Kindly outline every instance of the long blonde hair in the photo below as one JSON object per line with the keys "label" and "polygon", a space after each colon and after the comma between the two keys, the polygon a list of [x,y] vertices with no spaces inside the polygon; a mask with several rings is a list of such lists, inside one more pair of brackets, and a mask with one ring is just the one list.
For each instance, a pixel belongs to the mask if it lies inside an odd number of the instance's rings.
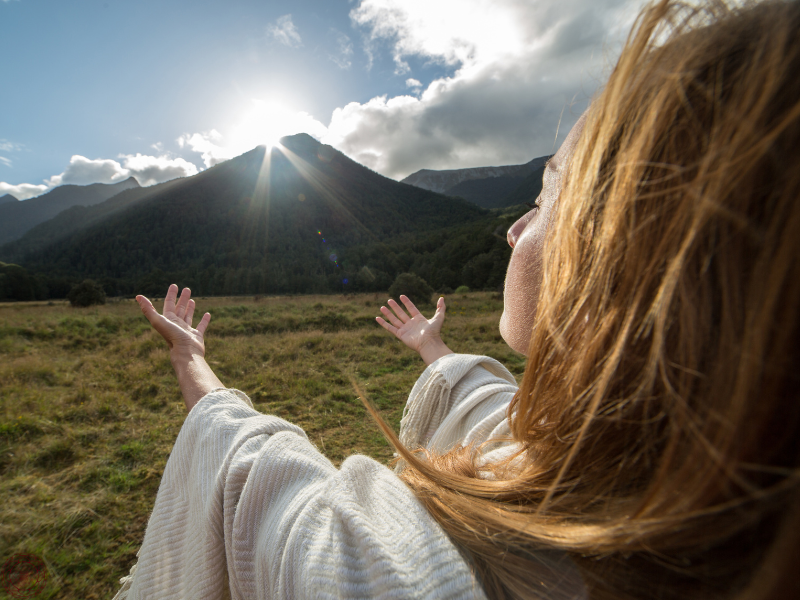
{"label": "long blonde hair", "polygon": [[784,593],[800,563],[800,264],[800,4],[776,1],[733,7],[711,0],[700,7],[664,0],[643,10],[604,89],[592,104],[586,125],[568,172],[547,242],[543,280],[524,378],[509,410],[513,435],[524,446],[524,467],[475,465],[475,448],[460,448],[442,456],[408,451],[381,420],[381,426],[407,464],[401,476],[473,563],[490,598],[561,597],[576,591],[563,583],[566,556],[591,598],[772,598]]}

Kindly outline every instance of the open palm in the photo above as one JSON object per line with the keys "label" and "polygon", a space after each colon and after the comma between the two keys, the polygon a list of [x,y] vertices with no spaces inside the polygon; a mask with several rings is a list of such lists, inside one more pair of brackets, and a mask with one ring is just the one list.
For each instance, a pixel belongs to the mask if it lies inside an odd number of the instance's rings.
{"label": "open palm", "polygon": [[204,334],[210,321],[210,314],[206,312],[198,324],[196,329],[192,327],[192,321],[195,309],[195,301],[190,298],[191,292],[188,288],[184,288],[179,299],[177,299],[178,285],[171,284],[165,298],[162,314],[158,313],[150,301],[145,297],[140,295],[136,297],[142,311],[155,330],[164,337],[171,351],[181,353],[187,352],[204,356]]}
{"label": "open palm", "polygon": [[426,319],[407,296],[401,295],[400,299],[408,312],[399,305],[392,298],[387,303],[392,310],[384,306],[380,310],[387,320],[380,317],[376,318],[377,322],[385,329],[394,335],[411,349],[421,353],[427,345],[441,342],[440,334],[444,321],[446,308],[444,298],[439,298],[434,316],[430,319]]}

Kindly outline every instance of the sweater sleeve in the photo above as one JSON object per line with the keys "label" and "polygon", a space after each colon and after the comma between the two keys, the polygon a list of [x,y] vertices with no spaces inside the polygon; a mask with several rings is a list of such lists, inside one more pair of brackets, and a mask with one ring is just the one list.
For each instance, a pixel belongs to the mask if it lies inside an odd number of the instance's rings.
{"label": "sweater sleeve", "polygon": [[449,354],[432,363],[419,378],[411,392],[401,422],[400,440],[408,448],[425,447],[438,453],[445,453],[459,444],[466,445],[473,442],[479,444],[488,440],[510,437],[507,415],[508,406],[518,388],[512,374],[498,361],[485,356]]}
{"label": "sweater sleeve", "polygon": [[218,390],[204,397],[189,413],[169,458],[137,562],[115,599],[331,598],[485,598],[469,566],[446,535],[411,492],[388,468],[364,456],[349,457],[338,470],[311,444],[301,429],[276,417],[255,412],[247,396],[236,390]]}

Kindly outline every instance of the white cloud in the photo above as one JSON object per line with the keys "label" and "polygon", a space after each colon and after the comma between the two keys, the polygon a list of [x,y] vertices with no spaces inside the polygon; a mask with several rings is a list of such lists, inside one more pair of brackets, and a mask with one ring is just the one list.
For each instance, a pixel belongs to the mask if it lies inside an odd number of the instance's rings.
{"label": "white cloud", "polygon": [[253,100],[250,110],[244,113],[239,124],[224,136],[216,130],[201,133],[185,134],[178,138],[178,144],[200,154],[205,165],[209,167],[249,151],[260,145],[275,145],[281,137],[304,132],[320,140],[327,134],[327,128],[308,113],[289,109],[279,104],[260,100]]}
{"label": "white cloud", "polygon": [[3,182],[0,182],[0,196],[7,194],[10,194],[20,200],[25,200],[40,195],[49,189],[46,185],[22,184],[14,185]]}
{"label": "white cloud", "polygon": [[147,186],[178,178],[191,176],[198,173],[197,166],[181,158],[170,158],[166,156],[150,156],[137,153],[136,155],[119,155],[123,159],[123,169],[131,176],[135,177],[141,186]]}
{"label": "white cloud", "polygon": [[342,69],[348,69],[352,66],[353,49],[353,45],[349,37],[345,34],[334,29],[331,31],[335,34],[338,53],[329,55],[330,59]]}
{"label": "white cloud", "polygon": [[[351,12],[351,21],[365,32],[367,46],[377,52],[381,45],[389,49],[399,75],[408,72],[410,57],[455,68],[453,75],[435,80],[418,96],[378,97],[364,103],[351,103],[334,111],[324,141],[386,176],[401,178],[421,168],[443,169],[520,163],[553,152],[557,125],[563,110],[559,143],[570,129],[603,78],[604,60],[615,49],[644,0],[539,0],[531,3],[518,0],[362,0]],[[410,76],[406,85],[416,89]]]}
{"label": "white cloud", "polygon": [[405,81],[407,87],[414,88],[418,88],[422,86],[422,84],[419,80],[412,78],[410,78]]}
{"label": "white cloud", "polygon": [[0,151],[5,152],[11,152],[18,151],[23,149],[23,145],[4,139],[0,139]]}
{"label": "white cloud", "polygon": [[94,183],[115,183],[128,178],[128,173],[117,161],[110,159],[98,159],[94,160],[78,155],[73,155],[65,171],[58,175],[54,175],[44,182],[50,187],[54,187],[65,184],[86,185]]}
{"label": "white cloud", "polygon": [[214,129],[209,132],[186,134],[180,136],[177,141],[181,148],[188,147],[189,149],[202,155],[202,160],[207,168],[236,156],[218,143],[222,140],[221,134]]}
{"label": "white cloud", "polygon": [[1,163],[8,167],[11,167],[12,163],[10,159],[6,158],[7,157],[0,156],[0,163]]}
{"label": "white cloud", "polygon": [[291,13],[278,18],[274,24],[270,24],[267,28],[267,33],[279,42],[290,47],[298,47],[302,45],[302,39],[294,23],[293,24]]}
{"label": "white cloud", "polygon": [[171,158],[167,156],[149,156],[136,153],[136,155],[120,155],[121,163],[112,159],[91,159],[78,155],[72,156],[69,164],[65,171],[44,181],[50,187],[66,184],[85,185],[96,183],[116,183],[132,176],[136,178],[140,185],[147,186],[177,178],[198,174],[197,166],[181,158]]}
{"label": "white cloud", "polygon": [[116,183],[133,176],[143,187],[177,178],[197,174],[198,170],[195,165],[181,158],[171,158],[167,156],[149,156],[136,153],[136,155],[120,155],[121,163],[112,159],[91,159],[78,155],[73,155],[67,168],[61,173],[44,180],[44,185],[29,184],[25,183],[16,185],[0,182],[0,195],[9,193],[22,200],[40,195],[57,186],[66,184],[85,185],[96,183]]}

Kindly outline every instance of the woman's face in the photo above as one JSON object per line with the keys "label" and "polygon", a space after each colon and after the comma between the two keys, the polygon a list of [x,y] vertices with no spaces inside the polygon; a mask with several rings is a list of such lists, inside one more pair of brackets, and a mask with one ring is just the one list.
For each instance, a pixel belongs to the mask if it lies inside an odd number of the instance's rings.
{"label": "woman's face", "polygon": [[562,176],[574,153],[577,142],[582,132],[586,117],[585,112],[572,129],[558,151],[550,160],[545,168],[542,191],[537,200],[537,207],[528,212],[512,225],[507,234],[508,243],[513,249],[506,276],[504,292],[504,310],[500,322],[500,332],[507,344],[516,351],[527,354],[529,341],[533,326],[539,289],[542,278],[542,253],[545,236],[562,188]]}

